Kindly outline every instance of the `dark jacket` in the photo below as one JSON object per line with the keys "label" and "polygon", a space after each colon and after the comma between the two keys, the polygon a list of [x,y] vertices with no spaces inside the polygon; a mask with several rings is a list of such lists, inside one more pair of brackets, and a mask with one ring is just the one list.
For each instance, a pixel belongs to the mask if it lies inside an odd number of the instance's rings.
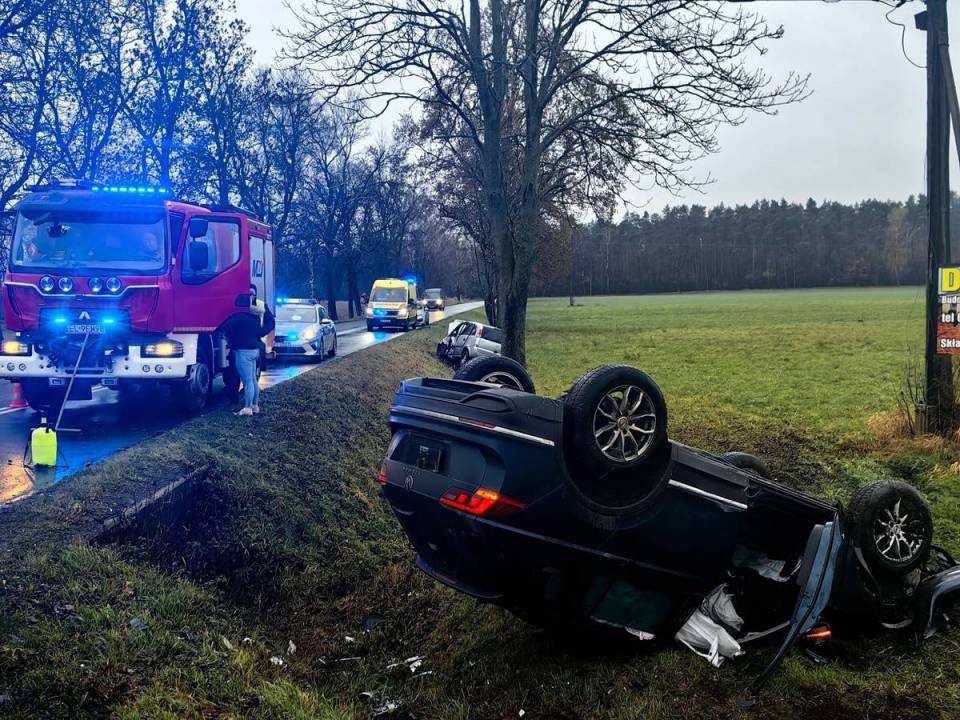
{"label": "dark jacket", "polygon": [[243,312],[232,315],[222,326],[231,350],[260,350],[260,339],[274,330],[275,326],[275,320],[270,310],[266,307],[262,320],[262,325],[260,315],[250,312]]}

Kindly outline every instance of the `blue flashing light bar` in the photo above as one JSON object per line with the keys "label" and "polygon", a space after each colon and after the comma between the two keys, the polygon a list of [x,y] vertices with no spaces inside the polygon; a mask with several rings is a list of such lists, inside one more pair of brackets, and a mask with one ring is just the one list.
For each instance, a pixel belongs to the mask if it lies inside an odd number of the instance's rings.
{"label": "blue flashing light bar", "polygon": [[53,318],[54,323],[59,325],[67,323],[68,319],[67,317],[62,315],[58,315]]}
{"label": "blue flashing light bar", "polygon": [[91,190],[95,192],[116,193],[131,193],[139,195],[150,195],[165,196],[171,194],[169,188],[164,187],[146,186],[139,186],[97,185],[92,185]]}
{"label": "blue flashing light bar", "polygon": [[411,275],[404,278],[407,283],[410,284],[416,284],[417,280],[415,276]]}

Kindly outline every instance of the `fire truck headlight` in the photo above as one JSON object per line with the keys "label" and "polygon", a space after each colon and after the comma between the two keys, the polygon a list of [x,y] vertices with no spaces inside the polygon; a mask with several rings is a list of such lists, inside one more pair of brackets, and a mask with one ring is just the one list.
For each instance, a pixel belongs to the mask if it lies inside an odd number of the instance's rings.
{"label": "fire truck headlight", "polygon": [[65,293],[69,293],[74,289],[74,284],[71,278],[67,277],[61,277],[58,283],[58,286],[61,291]]}
{"label": "fire truck headlight", "polygon": [[95,277],[91,277],[87,282],[89,290],[93,293],[98,294],[102,292],[104,285],[102,279]]}
{"label": "fire truck headlight", "polygon": [[52,277],[48,276],[42,276],[38,284],[42,292],[49,293],[53,291],[55,287],[55,283]]}
{"label": "fire truck headlight", "polygon": [[121,282],[117,277],[111,277],[107,279],[105,284],[106,288],[110,293],[115,294],[119,292],[121,288]]}
{"label": "fire truck headlight", "polygon": [[[183,357],[183,347],[182,343],[172,340],[166,340],[146,345],[143,349],[142,356],[146,358],[168,358]],[[162,372],[162,369],[158,369],[157,372]]]}
{"label": "fire truck headlight", "polygon": [[16,340],[9,340],[2,343],[2,354],[6,356],[29,356],[31,351],[30,345]]}

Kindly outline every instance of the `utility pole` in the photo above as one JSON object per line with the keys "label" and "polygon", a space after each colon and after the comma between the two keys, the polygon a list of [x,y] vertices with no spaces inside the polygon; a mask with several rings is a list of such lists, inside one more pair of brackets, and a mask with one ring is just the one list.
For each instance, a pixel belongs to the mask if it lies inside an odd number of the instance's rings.
{"label": "utility pole", "polygon": [[949,158],[950,111],[942,50],[948,48],[948,30],[946,8],[946,0],[926,0],[926,11],[917,15],[917,27],[927,32],[927,154],[928,244],[928,264],[926,306],[925,387],[925,399],[928,429],[937,433],[945,433],[953,429],[953,389],[951,356],[937,354],[937,319],[939,312],[938,267],[950,263],[950,234],[949,223],[950,203]]}

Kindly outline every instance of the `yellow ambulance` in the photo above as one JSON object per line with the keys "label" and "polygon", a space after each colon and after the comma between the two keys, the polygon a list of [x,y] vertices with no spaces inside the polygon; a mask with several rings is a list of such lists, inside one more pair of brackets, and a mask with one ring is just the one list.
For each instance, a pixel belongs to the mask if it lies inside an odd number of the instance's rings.
{"label": "yellow ambulance", "polygon": [[392,279],[378,279],[373,283],[365,313],[368,331],[374,331],[380,328],[389,327],[399,328],[405,330],[428,324],[428,311],[418,297],[416,281],[412,278],[402,279],[390,278]]}

